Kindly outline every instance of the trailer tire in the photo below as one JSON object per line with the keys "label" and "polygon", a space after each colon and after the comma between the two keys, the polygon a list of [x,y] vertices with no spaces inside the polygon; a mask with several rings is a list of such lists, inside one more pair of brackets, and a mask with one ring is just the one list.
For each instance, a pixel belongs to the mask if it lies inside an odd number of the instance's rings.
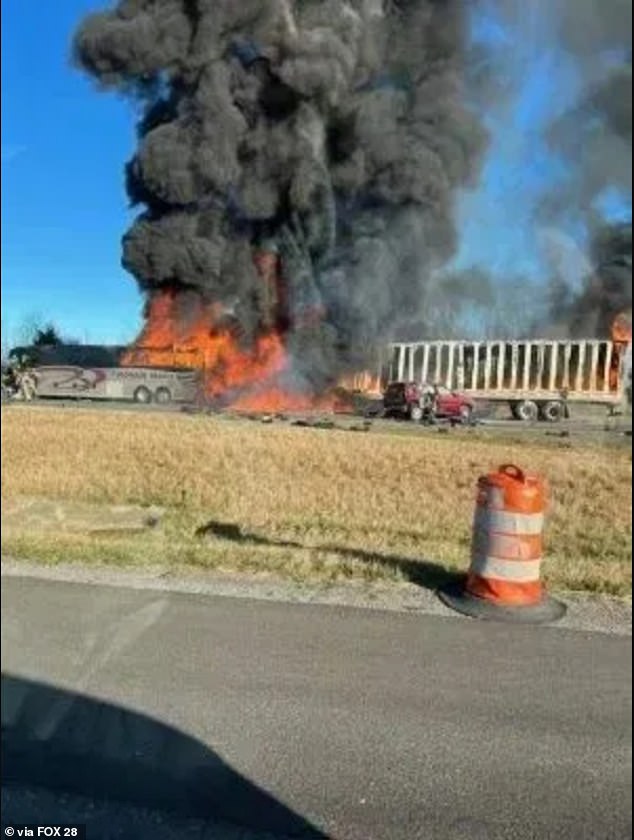
{"label": "trailer tire", "polygon": [[172,399],[172,395],[168,388],[164,387],[159,387],[155,392],[154,396],[156,403],[161,404],[167,404],[171,403]]}
{"label": "trailer tire", "polygon": [[516,419],[523,422],[534,422],[538,417],[538,406],[533,400],[524,400],[514,404],[513,412]]}
{"label": "trailer tire", "polygon": [[540,405],[540,418],[544,421],[553,423],[558,422],[565,416],[565,407],[563,403],[559,401],[550,401]]}
{"label": "trailer tire", "polygon": [[142,404],[148,404],[152,402],[152,393],[147,387],[143,386],[138,386],[134,392],[133,396],[134,402]]}

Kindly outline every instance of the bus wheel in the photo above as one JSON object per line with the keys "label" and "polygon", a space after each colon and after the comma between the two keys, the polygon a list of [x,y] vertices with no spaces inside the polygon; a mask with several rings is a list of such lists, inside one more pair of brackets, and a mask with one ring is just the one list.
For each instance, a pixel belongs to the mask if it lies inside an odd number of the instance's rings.
{"label": "bus wheel", "polygon": [[519,420],[525,422],[531,422],[536,420],[538,416],[538,408],[536,403],[531,400],[524,400],[515,404],[515,417]]}
{"label": "bus wheel", "polygon": [[540,415],[541,419],[547,422],[559,422],[564,415],[564,407],[562,403],[558,401],[550,401],[540,405]]}
{"label": "bus wheel", "polygon": [[141,404],[149,404],[152,400],[152,396],[151,392],[147,387],[143,386],[139,386],[134,392],[133,397],[134,401]]}
{"label": "bus wheel", "polygon": [[172,399],[170,391],[165,387],[161,387],[156,390],[155,395],[155,399],[157,403],[162,404],[166,404],[170,403]]}

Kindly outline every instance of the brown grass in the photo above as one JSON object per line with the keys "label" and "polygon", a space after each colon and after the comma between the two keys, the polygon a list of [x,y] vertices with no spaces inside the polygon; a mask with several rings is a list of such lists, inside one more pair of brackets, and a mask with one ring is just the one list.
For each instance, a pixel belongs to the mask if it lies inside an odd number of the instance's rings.
{"label": "brown grass", "polygon": [[137,535],[43,534],[14,525],[3,529],[3,552],[12,556],[35,557],[53,562],[71,559],[118,563],[153,562],[171,567],[186,566],[276,572],[300,578],[337,579],[343,577],[410,579],[429,586],[441,581],[448,570],[465,569],[468,557],[475,480],[502,462],[515,462],[547,477],[552,491],[546,541],[545,579],[554,587],[625,594],[631,592],[631,453],[623,449],[579,444],[565,449],[559,441],[518,443],[482,439],[468,432],[408,436],[383,433],[358,434],[216,419],[208,417],[12,407],[2,411],[2,485],[4,498],[30,497],[165,506],[169,512],[161,528]]}

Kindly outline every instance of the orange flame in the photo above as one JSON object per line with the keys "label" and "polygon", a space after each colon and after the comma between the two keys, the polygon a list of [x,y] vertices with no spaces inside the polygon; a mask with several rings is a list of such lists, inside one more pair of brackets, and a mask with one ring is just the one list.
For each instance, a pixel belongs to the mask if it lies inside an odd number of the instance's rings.
{"label": "orange flame", "polygon": [[338,383],[338,387],[349,392],[363,394],[369,396],[378,396],[382,395],[382,386],[380,374],[374,374],[367,370],[358,373],[348,374],[342,376]]}
{"label": "orange flame", "polygon": [[205,396],[213,398],[225,398],[229,407],[239,411],[267,412],[300,411],[340,411],[349,408],[333,394],[318,396],[285,389],[280,383],[282,375],[289,370],[289,359],[282,334],[272,329],[257,336],[251,348],[243,349],[233,330],[222,326],[223,320],[222,308],[217,305],[197,303],[193,316],[184,320],[179,310],[178,294],[170,291],[155,294],[149,301],[146,324],[134,344],[124,355],[120,364],[128,366],[174,367],[201,370]]}
{"label": "orange flame", "polygon": [[257,392],[249,393],[239,398],[231,404],[231,408],[237,411],[244,411],[268,413],[318,411],[332,412],[343,409],[331,395],[325,395],[321,397],[286,391],[273,387]]}
{"label": "orange flame", "polygon": [[222,312],[219,306],[199,303],[193,317],[184,322],[178,311],[177,295],[172,292],[162,292],[154,295],[149,303],[146,324],[134,345],[125,353],[121,363],[125,365],[194,368],[203,371],[205,391],[210,396],[219,396],[232,391],[238,391],[274,378],[286,369],[288,360],[281,336],[272,330],[257,337],[252,348],[244,349],[230,329],[222,326]]}
{"label": "orange flame", "polygon": [[618,314],[613,321],[611,327],[611,339],[615,346],[611,361],[611,367],[608,374],[608,379],[610,390],[617,390],[619,382],[622,360],[626,351],[626,345],[630,343],[632,338],[632,315],[631,311],[625,311]]}
{"label": "orange flame", "polygon": [[[237,410],[259,412],[308,411],[351,411],[353,392],[369,392],[374,387],[376,378],[367,373],[344,378],[330,393],[318,395],[304,393],[288,386],[290,361],[284,339],[290,325],[298,329],[315,327],[322,319],[325,313],[318,307],[296,311],[290,318],[288,291],[284,282],[281,260],[276,249],[254,248],[253,261],[261,282],[262,311],[259,333],[247,350],[236,335],[236,321],[218,304],[206,304],[172,290],[155,293],[149,300],[145,325],[135,343],[124,356],[121,363],[128,366],[174,367],[200,370],[204,395],[213,398],[222,398],[225,404]],[[189,303],[189,315],[184,315],[182,302]]]}
{"label": "orange flame", "polygon": [[631,311],[625,311],[618,314],[613,321],[611,328],[611,340],[615,343],[622,343],[626,344],[631,342],[632,338],[632,315]]}

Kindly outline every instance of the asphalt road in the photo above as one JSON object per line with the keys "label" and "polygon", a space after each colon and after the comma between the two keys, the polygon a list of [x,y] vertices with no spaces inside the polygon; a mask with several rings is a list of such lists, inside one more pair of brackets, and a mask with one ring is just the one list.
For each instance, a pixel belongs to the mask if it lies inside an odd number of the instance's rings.
{"label": "asphalt road", "polygon": [[[324,836],[349,840],[420,838],[432,840],[556,840],[614,840],[631,837],[631,638],[556,629],[482,623],[464,619],[326,606],[300,605],[94,586],[5,577],[2,586],[3,778],[9,786],[3,819],[24,819],[46,808],[76,815],[79,800],[95,822],[111,809],[113,826],[126,821],[124,806],[103,805],[107,795],[137,808],[134,833],[113,831],[109,836],[172,837],[168,823],[143,822],[138,808],[171,809],[173,819],[197,820],[182,837]],[[33,793],[41,785],[72,792],[72,798]],[[226,833],[204,828],[222,822]]]}

